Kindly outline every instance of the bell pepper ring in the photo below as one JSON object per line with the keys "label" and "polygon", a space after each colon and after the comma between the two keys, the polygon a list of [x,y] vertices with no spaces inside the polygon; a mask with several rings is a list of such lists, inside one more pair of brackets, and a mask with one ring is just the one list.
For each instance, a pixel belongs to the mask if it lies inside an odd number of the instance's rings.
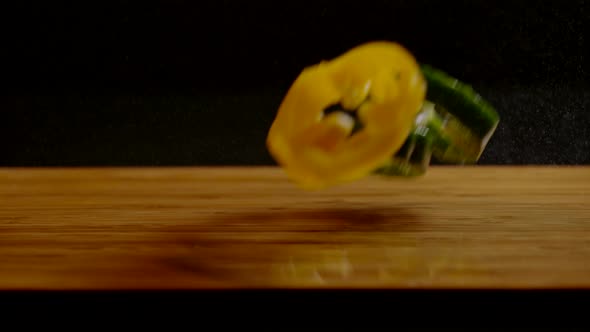
{"label": "bell pepper ring", "polygon": [[269,130],[266,143],[270,153],[292,181],[303,189],[318,189],[363,178],[388,161],[403,144],[412,129],[415,118],[424,102],[427,85],[419,65],[410,52],[395,42],[377,41],[360,45],[331,60],[304,68],[287,92]]}

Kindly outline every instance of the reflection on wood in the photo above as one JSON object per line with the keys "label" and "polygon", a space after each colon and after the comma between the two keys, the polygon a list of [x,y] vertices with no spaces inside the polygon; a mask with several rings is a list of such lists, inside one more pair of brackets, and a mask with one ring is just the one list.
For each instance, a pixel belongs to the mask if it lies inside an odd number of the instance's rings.
{"label": "reflection on wood", "polygon": [[547,287],[590,287],[590,167],[474,167],[433,167],[424,178],[412,179],[388,179],[375,177],[317,192],[301,191],[290,183],[279,169],[270,167],[164,168],[0,169],[0,289],[154,289],[279,287],[440,288],[453,287],[524,288]]}

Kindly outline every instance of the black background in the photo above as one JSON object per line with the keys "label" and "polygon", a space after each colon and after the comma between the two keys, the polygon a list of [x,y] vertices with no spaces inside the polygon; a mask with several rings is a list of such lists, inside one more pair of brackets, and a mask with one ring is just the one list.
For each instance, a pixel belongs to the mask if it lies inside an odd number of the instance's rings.
{"label": "black background", "polygon": [[372,0],[351,2],[333,1],[168,1],[152,2],[54,2],[22,2],[1,10],[2,32],[0,119],[0,166],[99,165],[274,165],[264,146],[265,137],[283,95],[303,67],[336,56],[361,43],[381,39],[400,42],[414,53],[419,62],[432,64],[473,85],[500,112],[502,122],[479,163],[485,164],[590,164],[589,76],[585,64],[584,34],[590,12],[586,1],[430,1]]}

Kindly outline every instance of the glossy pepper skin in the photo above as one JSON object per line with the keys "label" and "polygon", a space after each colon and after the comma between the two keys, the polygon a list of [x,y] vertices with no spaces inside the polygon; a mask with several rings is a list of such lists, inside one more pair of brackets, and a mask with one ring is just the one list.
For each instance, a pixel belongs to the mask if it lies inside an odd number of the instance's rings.
{"label": "glossy pepper skin", "polygon": [[[305,189],[319,189],[365,177],[377,168],[387,162],[402,145],[412,129],[413,122],[424,101],[426,90],[426,83],[418,64],[410,52],[397,43],[382,41],[377,41],[358,46],[336,58],[305,68],[291,86],[281,104],[267,136],[267,147],[272,156],[296,184]],[[362,126],[361,130],[351,135],[355,121],[342,112],[335,112],[325,115],[323,110],[336,103],[347,109],[354,109]]]}

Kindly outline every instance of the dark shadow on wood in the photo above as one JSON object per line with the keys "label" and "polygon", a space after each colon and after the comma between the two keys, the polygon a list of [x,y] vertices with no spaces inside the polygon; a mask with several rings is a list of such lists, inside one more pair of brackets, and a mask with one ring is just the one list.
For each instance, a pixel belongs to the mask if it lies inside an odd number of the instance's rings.
{"label": "dark shadow on wood", "polygon": [[[176,270],[225,281],[259,285],[256,280],[260,274],[267,275],[271,266],[285,266],[294,260],[304,264],[316,263],[326,259],[333,259],[334,253],[344,256],[366,249],[366,242],[370,242],[373,248],[378,247],[386,248],[387,233],[394,235],[400,232],[419,229],[418,218],[414,212],[400,207],[346,207],[313,209],[309,208],[296,209],[292,208],[268,207],[246,212],[228,212],[213,217],[207,222],[199,222],[192,226],[171,227],[161,232],[170,238],[165,241],[181,245],[187,249],[181,256],[160,258],[160,263],[165,264]],[[371,238],[371,241],[361,241],[365,238]]]}

